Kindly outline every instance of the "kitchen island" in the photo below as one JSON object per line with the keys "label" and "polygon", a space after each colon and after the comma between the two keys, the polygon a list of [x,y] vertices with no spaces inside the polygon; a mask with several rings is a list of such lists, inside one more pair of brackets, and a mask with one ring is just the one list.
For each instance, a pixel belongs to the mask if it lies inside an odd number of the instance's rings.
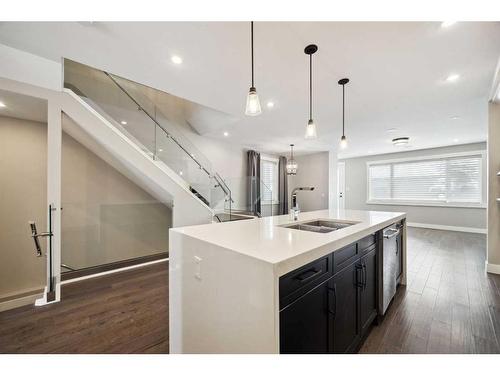
{"label": "kitchen island", "polygon": [[382,265],[382,230],[396,223],[401,224],[400,243],[400,274],[397,281],[406,284],[406,229],[404,213],[346,210],[323,210],[301,213],[296,222],[287,215],[170,229],[169,293],[170,353],[273,353],[304,352],[354,352],[380,310],[381,281],[385,269]]}

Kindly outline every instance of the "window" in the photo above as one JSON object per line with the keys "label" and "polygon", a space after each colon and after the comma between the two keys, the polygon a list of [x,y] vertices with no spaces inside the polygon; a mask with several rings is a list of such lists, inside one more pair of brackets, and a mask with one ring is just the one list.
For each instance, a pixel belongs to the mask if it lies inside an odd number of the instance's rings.
{"label": "window", "polygon": [[261,190],[262,204],[278,204],[278,159],[266,157],[261,156]]}
{"label": "window", "polygon": [[463,153],[465,154],[446,155],[435,157],[409,159],[368,163],[368,203],[394,204],[453,205],[479,206],[483,204],[482,183],[483,153]]}

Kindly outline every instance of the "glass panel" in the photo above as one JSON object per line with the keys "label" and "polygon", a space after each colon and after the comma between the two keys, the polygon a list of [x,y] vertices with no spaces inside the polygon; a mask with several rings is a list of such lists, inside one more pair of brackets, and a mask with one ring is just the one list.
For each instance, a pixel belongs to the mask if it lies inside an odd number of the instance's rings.
{"label": "glass panel", "polygon": [[152,156],[155,149],[155,124],[145,113],[126,93],[119,89],[106,73],[65,59],[65,81],[64,86],[70,89],[78,95],[136,144],[142,149],[147,152]]}
{"label": "glass panel", "polygon": [[[150,155],[168,166],[186,181],[191,191],[210,207],[214,208],[226,199],[226,193],[214,184],[212,166],[208,160],[183,134],[177,124],[181,121],[186,121],[183,115],[184,104],[182,99],[173,96],[116,76],[65,59],[65,87],[71,89]],[[160,102],[161,106],[156,105],[153,100]],[[219,194],[223,194],[222,200]]]}
{"label": "glass panel", "polygon": [[[161,253],[168,254],[168,229],[172,227],[171,206],[168,202],[161,202],[142,187],[137,185],[124,174],[67,134],[63,132],[62,147],[62,252],[63,272],[82,269]],[[71,119],[63,116],[63,124]]]}
{"label": "glass panel", "polygon": [[110,74],[113,80],[129,94],[133,99],[137,103],[154,118],[157,124],[157,136],[161,134],[169,135],[176,143],[177,147],[188,155],[192,155],[196,160],[209,174],[213,173],[211,162],[202,153],[184,134],[179,124],[186,123],[185,113],[186,101],[173,95],[168,94],[120,77]]}
{"label": "glass panel", "polygon": [[254,205],[261,201],[261,216],[273,216],[278,214],[279,203],[271,204],[267,205],[262,203],[263,197],[273,193],[271,190],[262,180],[258,180],[258,184],[260,187],[260,195],[253,198],[252,202],[249,201],[248,187],[250,186],[251,177],[246,177],[242,178],[235,178],[222,180],[231,192],[231,196],[232,200],[231,205],[228,197],[225,198],[224,203],[224,212],[228,215],[221,215],[221,209],[222,205],[217,206],[219,209],[215,210],[219,218],[225,217],[228,221],[230,211],[232,215],[232,220],[239,220],[239,215],[250,216],[254,216]]}
{"label": "glass panel", "polygon": [[46,232],[48,228],[47,219],[48,215],[47,192],[47,103],[43,100],[0,90],[0,101],[5,104],[0,113],[0,282],[0,303],[26,296],[40,297],[46,284],[46,263],[47,241],[46,237],[38,238],[43,256],[37,256],[29,225],[30,221],[35,221],[38,233]]}

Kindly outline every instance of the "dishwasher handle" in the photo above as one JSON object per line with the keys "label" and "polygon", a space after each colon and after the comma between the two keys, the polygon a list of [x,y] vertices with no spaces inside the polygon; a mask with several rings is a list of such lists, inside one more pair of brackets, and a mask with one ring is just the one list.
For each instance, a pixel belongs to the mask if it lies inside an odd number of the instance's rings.
{"label": "dishwasher handle", "polygon": [[391,229],[388,229],[383,232],[383,236],[385,239],[389,239],[394,237],[400,234],[400,230],[399,229],[395,229],[389,228]]}

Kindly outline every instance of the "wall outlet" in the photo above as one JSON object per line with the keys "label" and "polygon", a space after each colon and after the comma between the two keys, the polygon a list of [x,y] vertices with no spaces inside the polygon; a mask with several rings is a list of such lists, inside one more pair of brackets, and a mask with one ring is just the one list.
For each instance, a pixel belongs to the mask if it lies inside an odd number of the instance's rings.
{"label": "wall outlet", "polygon": [[194,256],[195,266],[195,273],[194,275],[196,279],[201,280],[201,264],[202,258],[198,256]]}

